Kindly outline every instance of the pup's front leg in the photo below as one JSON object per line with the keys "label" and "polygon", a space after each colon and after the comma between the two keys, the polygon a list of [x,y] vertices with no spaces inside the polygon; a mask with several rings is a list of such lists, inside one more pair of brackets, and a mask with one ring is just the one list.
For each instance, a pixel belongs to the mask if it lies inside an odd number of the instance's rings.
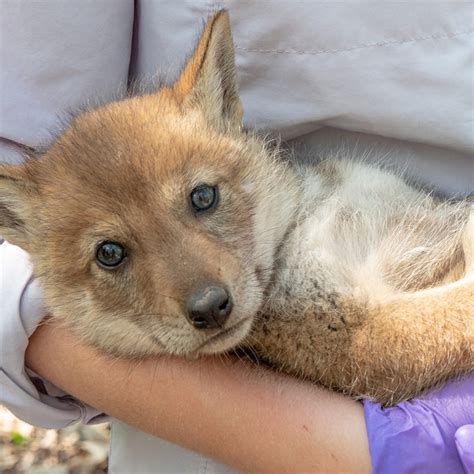
{"label": "pup's front leg", "polygon": [[361,303],[355,300],[341,301],[336,312],[322,314],[310,306],[301,311],[296,310],[262,314],[255,326],[253,335],[249,340],[263,358],[282,371],[318,382],[330,388],[340,390],[354,397],[368,398],[389,405],[414,396],[448,379],[474,370],[474,281],[468,277],[458,282],[441,287],[398,296],[382,304]]}

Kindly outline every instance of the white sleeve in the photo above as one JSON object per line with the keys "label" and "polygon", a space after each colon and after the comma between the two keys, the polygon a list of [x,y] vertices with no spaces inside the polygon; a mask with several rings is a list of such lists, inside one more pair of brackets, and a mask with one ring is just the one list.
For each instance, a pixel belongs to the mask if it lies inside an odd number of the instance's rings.
{"label": "white sleeve", "polygon": [[60,428],[78,421],[89,423],[103,421],[103,414],[59,390],[26,368],[24,364],[24,356],[28,343],[28,339],[46,314],[41,290],[32,277],[32,270],[28,255],[20,248],[0,239],[0,403],[5,406],[21,419],[33,425],[49,428]]}

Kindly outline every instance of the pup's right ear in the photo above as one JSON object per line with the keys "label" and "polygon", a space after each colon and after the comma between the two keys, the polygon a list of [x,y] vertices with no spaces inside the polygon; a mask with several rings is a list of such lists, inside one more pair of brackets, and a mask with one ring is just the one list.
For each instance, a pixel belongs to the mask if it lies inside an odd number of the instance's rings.
{"label": "pup's right ear", "polygon": [[209,123],[221,131],[234,130],[240,131],[242,120],[243,111],[239,96],[239,90],[236,76],[234,50],[231,33],[228,11],[220,10],[207,22],[193,54],[186,65],[180,77],[173,86],[176,96],[185,106],[201,108]]}
{"label": "pup's right ear", "polygon": [[28,250],[30,239],[29,223],[31,218],[31,210],[33,199],[37,193],[35,184],[29,175],[28,171],[25,166],[0,165],[0,234],[4,237],[11,243]]}

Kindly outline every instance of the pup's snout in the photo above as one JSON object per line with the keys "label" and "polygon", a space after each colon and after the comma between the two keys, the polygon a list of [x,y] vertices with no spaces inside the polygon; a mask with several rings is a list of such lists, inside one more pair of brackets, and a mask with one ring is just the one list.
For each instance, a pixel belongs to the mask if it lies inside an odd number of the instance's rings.
{"label": "pup's snout", "polygon": [[187,306],[187,320],[197,329],[209,329],[222,327],[227,320],[232,310],[233,305],[231,297],[228,291],[221,287],[206,287],[199,290],[188,299]]}

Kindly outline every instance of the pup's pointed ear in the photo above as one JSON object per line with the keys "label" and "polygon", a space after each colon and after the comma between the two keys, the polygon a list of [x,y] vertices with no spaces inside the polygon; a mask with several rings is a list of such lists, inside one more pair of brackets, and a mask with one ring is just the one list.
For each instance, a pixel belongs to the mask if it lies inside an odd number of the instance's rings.
{"label": "pup's pointed ear", "polygon": [[210,123],[221,131],[234,130],[240,130],[243,112],[239,96],[235,67],[235,58],[228,12],[222,9],[208,21],[193,54],[173,88],[177,97],[187,106],[197,106],[203,111]]}
{"label": "pup's pointed ear", "polygon": [[32,201],[36,193],[36,187],[24,166],[0,165],[0,234],[10,242],[23,248],[28,251],[30,239],[30,226]]}

